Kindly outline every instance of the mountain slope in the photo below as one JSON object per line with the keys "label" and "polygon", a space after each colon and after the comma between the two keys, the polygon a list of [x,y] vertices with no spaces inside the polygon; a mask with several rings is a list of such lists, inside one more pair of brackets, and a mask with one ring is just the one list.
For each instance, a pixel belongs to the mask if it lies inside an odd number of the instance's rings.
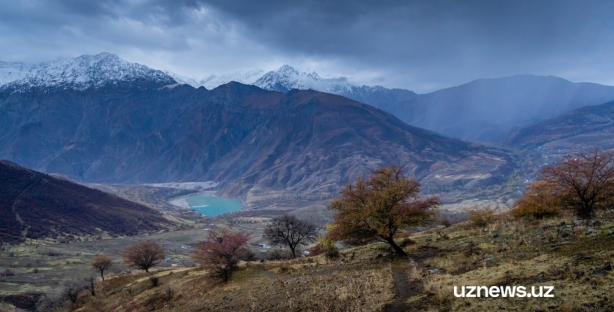
{"label": "mountain slope", "polygon": [[583,107],[549,120],[527,127],[521,129],[511,134],[506,140],[506,144],[513,147],[524,147],[533,148],[538,146],[547,145],[552,147],[591,146],[597,146],[606,149],[614,147],[614,101],[600,105]]}
{"label": "mountain slope", "polygon": [[481,79],[459,86],[421,95],[411,100],[398,103],[387,110],[409,124],[439,132],[445,135],[472,141],[497,142],[502,139],[512,130],[557,116],[583,106],[600,104],[614,99],[614,87],[588,83],[573,83],[557,77],[547,76],[518,75],[517,76],[495,79]]}
{"label": "mountain slope", "polygon": [[123,85],[108,85],[85,92],[60,88],[54,91],[0,92],[0,156],[42,171],[62,173],[78,180],[93,182],[128,182],[215,181],[221,183],[224,194],[244,197],[251,193],[265,191],[312,192],[334,192],[343,184],[382,165],[392,164],[405,165],[418,179],[462,186],[500,182],[510,168],[510,159],[502,151],[443,137],[431,132],[406,125],[391,115],[375,108],[338,96],[312,91],[295,91],[284,94],[230,82],[211,91],[182,85],[171,88],[145,89]]}
{"label": "mountain slope", "polygon": [[77,235],[101,235],[104,231],[110,234],[131,235],[151,231],[156,231],[174,225],[158,212],[139,204],[96,190],[24,168],[8,161],[0,161],[0,230],[0,237],[3,242],[16,242],[26,238],[55,238],[70,234]]}

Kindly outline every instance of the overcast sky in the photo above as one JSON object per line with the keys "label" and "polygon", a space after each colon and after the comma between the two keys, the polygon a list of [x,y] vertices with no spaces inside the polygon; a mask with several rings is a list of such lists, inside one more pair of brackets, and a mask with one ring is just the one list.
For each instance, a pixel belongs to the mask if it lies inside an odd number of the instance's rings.
{"label": "overcast sky", "polygon": [[250,69],[273,70],[286,63],[302,70],[314,70],[323,76],[344,76],[359,84],[406,88],[421,93],[465,83],[478,78],[490,78],[521,74],[555,75],[574,81],[586,81],[614,85],[614,1],[543,1],[539,0],[523,1],[390,1],[330,0],[326,1],[250,0],[58,0],[0,1],[0,60],[36,62],[96,53],[105,51],[117,54],[123,59],[195,78]]}

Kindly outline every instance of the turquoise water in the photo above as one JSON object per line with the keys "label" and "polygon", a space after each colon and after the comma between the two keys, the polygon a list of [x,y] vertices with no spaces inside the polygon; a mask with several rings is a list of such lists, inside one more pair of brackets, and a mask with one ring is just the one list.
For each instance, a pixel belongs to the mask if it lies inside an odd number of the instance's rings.
{"label": "turquoise water", "polygon": [[191,208],[200,213],[207,216],[214,216],[230,212],[240,211],[242,207],[240,202],[236,199],[222,197],[209,195],[198,194],[190,196],[186,197],[186,199]]}

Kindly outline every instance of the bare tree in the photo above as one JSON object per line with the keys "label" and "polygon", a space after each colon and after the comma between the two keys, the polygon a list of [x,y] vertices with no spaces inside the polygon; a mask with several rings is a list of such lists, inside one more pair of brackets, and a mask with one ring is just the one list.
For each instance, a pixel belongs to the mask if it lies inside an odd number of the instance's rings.
{"label": "bare tree", "polygon": [[303,246],[316,241],[317,229],[316,225],[307,221],[303,221],[292,215],[286,214],[273,218],[269,224],[265,227],[263,236],[270,244],[278,246],[286,246],[291,249],[292,258],[296,258],[296,250],[298,246]]}
{"label": "bare tree", "polygon": [[123,253],[124,262],[128,264],[139,268],[148,272],[149,268],[153,267],[162,261],[165,257],[165,253],[163,248],[158,244],[152,240],[149,240],[137,243],[125,249]]}
{"label": "bare tree", "polygon": [[96,282],[96,278],[95,275],[91,275],[86,278],[85,279],[86,285],[85,283],[85,288],[91,292],[89,293],[93,296],[96,296],[95,287]]}
{"label": "bare tree", "polygon": [[231,278],[233,272],[237,267],[238,261],[243,257],[249,253],[249,248],[246,246],[249,239],[249,234],[243,232],[235,233],[231,233],[227,228],[220,232],[210,231],[207,240],[201,243],[193,256],[194,260],[202,263],[202,265],[210,270],[213,277],[219,278],[226,282]]}
{"label": "bare tree", "polygon": [[104,255],[98,255],[100,256],[95,256],[92,260],[91,264],[92,268],[99,272],[102,279],[104,282],[104,271],[108,269],[112,266],[112,261],[108,256]]}
{"label": "bare tree", "polygon": [[63,298],[64,300],[68,299],[71,303],[75,304],[77,302],[79,293],[84,290],[86,289],[85,285],[82,283],[75,280],[65,280],[62,284],[60,291],[60,298]]}
{"label": "bare tree", "polygon": [[576,215],[582,218],[591,218],[596,209],[601,209],[607,207],[612,204],[614,197],[614,151],[602,151],[598,149],[594,149],[586,153],[578,153],[565,156],[560,162],[555,165],[544,168],[540,175],[540,179],[545,185],[549,192],[549,196],[556,198],[563,207],[574,211]]}

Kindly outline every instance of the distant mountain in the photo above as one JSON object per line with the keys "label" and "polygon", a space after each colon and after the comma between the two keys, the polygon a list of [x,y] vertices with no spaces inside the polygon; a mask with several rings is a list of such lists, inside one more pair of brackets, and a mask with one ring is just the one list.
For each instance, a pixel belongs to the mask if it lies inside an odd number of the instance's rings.
{"label": "distant mountain", "polygon": [[494,79],[481,79],[459,86],[421,95],[407,101],[402,101],[385,109],[409,124],[432,130],[445,135],[465,140],[497,143],[505,138],[510,131],[554,117],[583,106],[600,104],[614,99],[614,87],[590,83],[573,83],[557,77],[547,76],[518,75],[518,76]]}
{"label": "distant mountain", "polygon": [[531,124],[557,116],[583,106],[600,104],[614,99],[614,87],[590,83],[573,83],[558,77],[546,76],[520,75],[494,79],[481,79],[459,86],[419,95],[411,91],[403,89],[390,89],[379,86],[355,86],[343,78],[328,79],[320,77],[317,73],[300,72],[287,64],[276,70],[267,73],[252,84],[264,89],[285,92],[293,89],[306,90],[315,90],[344,96],[382,109],[392,114],[408,124],[435,131],[445,135],[465,140],[492,143],[498,143],[507,136],[509,132]]}
{"label": "distant mountain", "polygon": [[203,86],[210,90],[232,81],[254,85],[266,90],[273,91],[278,91],[284,93],[294,89],[301,90],[314,90],[339,95],[383,109],[394,114],[395,113],[393,108],[397,103],[414,99],[418,95],[411,91],[403,89],[390,89],[380,86],[359,86],[349,82],[345,77],[331,78],[322,78],[315,72],[300,72],[294,68],[288,65],[283,65],[279,69],[265,73],[261,70],[256,70],[217,76],[212,76],[206,79],[199,80],[181,76],[168,72],[167,73],[179,83],[191,85],[196,88]]}
{"label": "distant mountain", "polygon": [[38,239],[43,238],[56,238],[68,235],[101,235],[105,233],[109,234],[130,235],[154,231],[174,226],[174,224],[163,217],[160,213],[142,205],[122,199],[116,196],[112,195],[61,179],[27,169],[9,161],[0,161],[0,220],[0,241],[5,242],[19,242],[26,238]]}
{"label": "distant mountain", "polygon": [[603,149],[607,149],[614,148],[614,101],[600,105],[583,107],[562,115],[516,131],[509,136],[506,141],[507,145],[514,147],[534,148],[540,146],[547,146],[551,148],[565,148],[585,146],[597,146]]}
{"label": "distant mountain", "polygon": [[[406,125],[388,113],[343,97],[314,91],[291,91],[285,94],[232,82],[211,90],[179,84],[156,87],[175,80],[163,73],[162,83],[144,89],[137,83],[107,83],[101,80],[98,87],[88,89],[35,87],[19,92],[9,89],[0,89],[0,156],[44,172],[64,174],[76,180],[90,182],[120,182],[141,183],[201,181],[219,181],[224,194],[245,197],[262,192],[334,192],[343,184],[382,165],[392,164],[405,165],[408,171],[421,180],[466,187],[501,182],[510,169],[511,159],[502,151],[443,137],[432,132]],[[153,77],[143,77],[148,81],[157,81],[158,72],[152,72]]]}
{"label": "distant mountain", "polygon": [[251,70],[247,71],[239,71],[234,73],[221,75],[212,75],[205,79],[201,79],[199,80],[175,74],[168,71],[164,72],[177,81],[178,83],[191,85],[192,87],[197,88],[203,86],[208,89],[213,89],[219,86],[233,81],[245,84],[255,84],[253,83],[265,73],[261,70]]}
{"label": "distant mountain", "polygon": [[79,57],[62,59],[57,61],[29,65],[24,63],[10,62],[12,63],[0,62],[0,90],[7,90],[23,92],[30,89],[63,88],[82,90],[101,87],[107,85],[128,84],[132,86],[150,86],[161,87],[176,84],[174,79],[161,71],[152,69],[143,65],[127,62],[121,59],[116,55],[108,53],[101,53],[96,55],[84,55]]}
{"label": "distant mountain", "polygon": [[299,71],[288,65],[284,65],[275,71],[271,71],[267,73],[252,84],[266,90],[283,92],[287,92],[293,89],[304,90],[314,90],[339,95],[383,109],[394,114],[391,109],[397,102],[406,101],[416,98],[417,94],[411,91],[403,89],[390,89],[379,86],[358,86],[349,82],[346,78],[341,77],[337,78],[322,78],[315,72],[308,73]]}

